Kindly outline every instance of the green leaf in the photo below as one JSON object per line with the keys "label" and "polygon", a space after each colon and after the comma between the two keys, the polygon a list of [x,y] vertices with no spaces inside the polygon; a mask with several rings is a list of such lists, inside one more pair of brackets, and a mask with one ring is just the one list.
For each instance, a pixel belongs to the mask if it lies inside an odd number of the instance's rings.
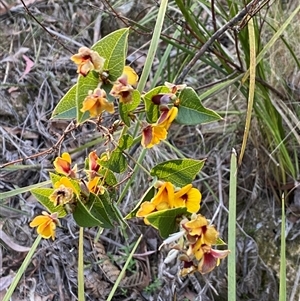
{"label": "green leaf", "polygon": [[62,176],[55,173],[49,172],[49,174],[53,187],[55,184],[55,183],[59,181],[62,177]]}
{"label": "green leaf", "polygon": [[119,113],[122,120],[129,128],[130,125],[130,119],[129,114],[137,108],[140,103],[141,97],[139,91],[135,90],[132,93],[132,101],[129,103],[125,103],[119,102]]}
{"label": "green leaf", "polygon": [[62,205],[54,206],[53,202],[49,200],[49,196],[53,193],[54,189],[50,188],[35,188],[37,189],[32,189],[31,192],[42,205],[51,213],[57,212],[59,218],[62,218],[68,214]]}
{"label": "green leaf", "polygon": [[105,209],[112,221],[114,221],[118,222],[119,225],[123,225],[128,226],[123,217],[119,209],[115,203],[111,201],[111,194],[109,194],[107,190],[103,194],[99,194],[98,196],[102,203],[105,208]]}
{"label": "green leaf", "polygon": [[178,114],[176,118],[176,122],[186,125],[195,125],[199,124],[206,123],[222,119],[221,116],[214,111],[206,108],[202,105],[200,97],[196,93],[192,88],[188,87],[181,91],[179,96],[180,102],[178,109]]}
{"label": "green leaf", "polygon": [[155,88],[154,88],[144,95],[143,100],[144,98],[146,113],[147,119],[149,123],[154,123],[158,120],[159,116],[159,106],[153,103],[152,101],[152,97],[159,94],[169,93],[170,91],[168,90],[170,89],[165,86],[159,86]]}
{"label": "green leaf", "polygon": [[77,114],[76,109],[76,94],[77,84],[75,84],[62,98],[57,105],[53,111],[52,114],[51,118],[54,119],[72,119],[76,118]]}
{"label": "green leaf", "polygon": [[106,168],[101,168],[98,172],[98,174],[104,177],[104,179],[105,183],[109,186],[113,186],[117,184],[118,182],[114,174],[113,173],[113,172]]}
{"label": "green leaf", "polygon": [[148,189],[144,194],[141,199],[136,205],[134,209],[125,217],[125,219],[129,219],[135,217],[137,212],[140,208],[141,204],[146,201],[151,201],[155,194],[155,188],[156,187],[152,186],[148,188]]}
{"label": "green leaf", "polygon": [[131,147],[133,142],[133,138],[132,136],[128,134],[125,134],[120,138],[118,148],[122,150],[125,150]]}
{"label": "green leaf", "polygon": [[104,70],[109,72],[109,81],[115,81],[122,75],[125,64],[126,57],[128,45],[128,40],[129,28],[123,28],[118,30],[106,36],[92,46],[91,49],[99,53],[101,57],[105,58]]}
{"label": "green leaf", "polygon": [[122,152],[126,149],[127,149],[131,146],[133,142],[133,138],[132,136],[128,134],[124,134],[119,140],[119,144],[116,148],[111,154],[110,158],[106,161],[101,161],[101,165],[116,173],[121,173],[125,171],[127,167],[127,162],[126,158]]}
{"label": "green leaf", "polygon": [[176,219],[182,215],[187,213],[187,208],[185,207],[181,207],[179,208],[169,209],[155,212],[148,215],[146,217],[149,222],[154,228],[158,229],[162,238],[167,238],[169,235],[174,233],[178,231],[179,225]]}
{"label": "green leaf", "polygon": [[102,222],[92,215],[87,208],[86,204],[82,204],[84,203],[79,199],[78,198],[75,209],[73,213],[73,217],[78,226],[83,227],[87,227],[102,226],[103,224],[103,222]]}
{"label": "green leaf", "polygon": [[205,160],[183,159],[174,160],[166,161],[155,166],[150,172],[151,176],[157,176],[158,179],[171,182],[176,186],[181,187],[191,183],[199,172],[203,168]]}
{"label": "green leaf", "polygon": [[121,173],[125,171],[127,167],[127,162],[126,157],[122,154],[122,150],[121,150],[118,148],[113,151],[109,160],[105,162],[104,162],[101,164],[110,170],[117,173]]}
{"label": "green leaf", "polygon": [[109,194],[106,192],[102,195],[98,196],[92,193],[90,193],[88,202],[86,205],[89,210],[93,216],[102,222],[102,223],[101,227],[106,228],[111,228],[114,226],[113,225],[110,218],[111,216],[109,217],[107,209],[109,208],[110,202]]}
{"label": "green leaf", "polygon": [[109,83],[106,83],[101,86],[101,87],[106,93],[106,97],[109,102],[113,102],[115,101],[115,97],[111,95],[110,94],[111,88],[112,90],[113,85]]}

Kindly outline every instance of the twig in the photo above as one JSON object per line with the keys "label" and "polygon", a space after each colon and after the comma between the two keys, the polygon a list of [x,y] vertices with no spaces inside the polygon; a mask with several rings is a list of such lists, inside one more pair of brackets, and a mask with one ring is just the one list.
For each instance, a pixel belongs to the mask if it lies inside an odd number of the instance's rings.
{"label": "twig", "polygon": [[65,44],[64,44],[58,39],[56,35],[52,34],[36,17],[32,14],[26,5],[23,0],[21,0],[21,2],[23,5],[25,10],[29,16],[35,20],[49,35],[57,42],[66,50],[73,54],[73,50],[72,52],[69,48],[67,48]]}
{"label": "twig", "polygon": [[215,41],[217,39],[226,31],[234,25],[241,21],[248,13],[249,10],[251,10],[252,6],[256,4],[258,0],[253,0],[243,9],[233,18],[227,23],[214,33],[209,39],[199,50],[195,55],[193,58],[183,70],[180,75],[176,81],[176,85],[182,83],[188,73],[199,59],[209,48]]}
{"label": "twig", "polygon": [[215,32],[217,31],[217,26],[216,17],[215,8],[215,4],[214,0],[212,0],[211,3],[212,20],[213,27]]}
{"label": "twig", "polygon": [[29,160],[35,158],[45,155],[53,153],[54,151],[58,149],[58,148],[64,140],[67,135],[75,129],[77,128],[77,125],[74,125],[74,123],[72,121],[65,130],[62,135],[56,143],[50,148],[46,150],[30,156],[24,158],[20,158],[10,162],[0,165],[0,170],[5,167],[11,165]]}

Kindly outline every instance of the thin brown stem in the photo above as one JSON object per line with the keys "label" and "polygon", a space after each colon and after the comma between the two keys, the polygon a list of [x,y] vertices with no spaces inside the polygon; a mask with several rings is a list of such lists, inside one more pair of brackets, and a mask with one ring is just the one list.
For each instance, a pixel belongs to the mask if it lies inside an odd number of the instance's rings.
{"label": "thin brown stem", "polygon": [[50,148],[46,150],[30,156],[24,158],[20,158],[0,165],[0,169],[4,168],[4,167],[18,163],[19,163],[32,159],[37,158],[41,156],[50,154],[56,151],[63,142],[68,134],[78,127],[76,126],[78,125],[74,125],[74,123],[70,123],[56,143]]}
{"label": "thin brown stem", "polygon": [[35,22],[41,26],[50,36],[66,50],[72,54],[73,54],[73,51],[66,47],[65,44],[60,41],[54,34],[50,33],[46,27],[31,13],[29,9],[26,5],[23,0],[21,0],[21,2],[23,5],[25,10],[30,17],[35,20]]}

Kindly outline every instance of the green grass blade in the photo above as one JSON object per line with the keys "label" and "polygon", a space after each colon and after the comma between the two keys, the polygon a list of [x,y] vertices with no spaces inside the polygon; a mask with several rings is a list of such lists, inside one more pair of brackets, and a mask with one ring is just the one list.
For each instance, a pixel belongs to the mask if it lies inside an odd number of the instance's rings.
{"label": "green grass blade", "polygon": [[228,257],[228,300],[232,301],[236,301],[236,200],[237,178],[237,157],[235,149],[232,150],[230,169],[230,184],[229,199],[228,232],[228,247],[231,252]]}
{"label": "green grass blade", "polygon": [[51,180],[48,180],[43,182],[35,184],[20,188],[15,189],[11,191],[5,192],[0,194],[0,200],[17,195],[23,193],[27,192],[35,188],[43,187],[44,186],[48,185],[52,183]]}
{"label": "green grass blade", "polygon": [[239,158],[239,166],[242,162],[242,161],[245,151],[250,129],[251,120],[253,105],[255,90],[256,65],[256,54],[255,33],[253,19],[250,19],[248,24],[249,40],[250,63],[249,72],[250,70],[249,89],[247,113],[247,114],[244,132],[242,145]]}
{"label": "green grass blade", "polygon": [[142,93],[146,84],[148,77],[150,73],[159,42],[163,23],[168,3],[168,0],[162,0],[160,4],[160,6],[156,22],[148,53],[145,63],[143,71],[138,84],[137,89],[140,93]]}
{"label": "green grass blade", "polygon": [[[168,45],[161,60],[157,70],[151,84],[151,88],[154,88],[156,85],[158,81],[160,76],[163,72],[163,68],[164,69],[168,58],[169,58],[171,50],[172,50],[172,46],[173,45],[169,44]],[[173,37],[175,39],[179,36],[180,32],[178,29],[174,32]]]}
{"label": "green grass blade", "polygon": [[[292,20],[297,14],[300,10],[300,4],[293,12],[280,28],[278,30],[265,46],[258,55],[257,57],[256,64],[257,64],[262,60],[265,55],[270,49],[276,41],[276,40],[280,38],[284,31],[291,22]],[[245,81],[249,75],[250,74],[250,70],[248,69],[245,74],[243,80]]]}
{"label": "green grass blade", "polygon": [[279,301],[286,301],[286,253],[285,228],[285,198],[283,193],[282,200],[282,212],[281,231],[281,242],[280,261],[280,275],[279,294]]}
{"label": "green grass blade", "polygon": [[81,301],[85,301],[84,292],[84,274],[83,255],[84,252],[83,247],[83,227],[80,227],[79,232],[79,237],[78,256],[78,300]]}
{"label": "green grass blade", "polygon": [[40,242],[42,238],[39,234],[34,242],[30,250],[26,256],[15,277],[9,288],[6,293],[2,301],[9,301],[22,276],[30,263],[36,249]]}
{"label": "green grass blade", "polygon": [[106,301],[111,301],[113,296],[114,296],[115,292],[117,289],[121,281],[125,274],[127,267],[129,264],[143,236],[141,234],[140,236],[132,250],[127,259],[125,264],[116,281]]}

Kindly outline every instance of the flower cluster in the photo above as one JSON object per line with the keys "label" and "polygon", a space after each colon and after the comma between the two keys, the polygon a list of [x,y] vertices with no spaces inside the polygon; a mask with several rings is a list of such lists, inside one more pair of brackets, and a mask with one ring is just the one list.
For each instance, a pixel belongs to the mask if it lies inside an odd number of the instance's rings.
{"label": "flower cluster", "polygon": [[[83,102],[81,112],[89,112],[91,117],[98,117],[102,112],[106,111],[111,114],[114,113],[114,104],[107,99],[106,91],[101,87],[103,83],[101,78],[103,78],[105,73],[103,71],[105,59],[96,52],[86,47],[80,47],[78,54],[72,55],[71,59],[78,67],[77,72],[83,76],[87,76],[90,71],[94,71],[99,73],[99,85],[94,91],[90,90]],[[132,94],[138,82],[138,76],[134,70],[130,66],[125,66],[122,75],[114,82],[109,94],[123,103],[130,103],[132,100]]]}
{"label": "flower cluster", "polygon": [[[115,111],[113,102],[108,100],[106,91],[102,88],[103,80],[100,79],[107,73],[103,70],[105,59],[101,57],[98,53],[85,47],[81,47],[78,54],[73,55],[71,59],[77,64],[78,68],[77,72],[84,76],[85,76],[91,71],[99,72],[99,85],[94,91],[90,90],[83,102],[80,112],[89,112],[91,118],[100,116],[105,111],[112,114]],[[178,105],[179,101],[176,95],[177,92],[184,89],[187,85],[176,85],[166,82],[165,86],[169,89],[169,93],[158,94],[153,96],[152,99],[153,104],[158,105],[161,114],[158,120],[153,125],[142,121],[142,139],[141,143],[144,148],[150,148],[159,143],[167,138],[168,130],[178,113],[178,108],[173,105]],[[109,94],[124,104],[129,104],[133,101],[133,96],[138,80],[138,76],[134,70],[128,66],[124,66],[123,73],[113,84]]]}
{"label": "flower cluster", "polygon": [[155,105],[164,106],[171,104],[179,105],[180,101],[177,96],[176,93],[186,88],[186,84],[177,85],[167,82],[164,83],[164,84],[169,90],[169,92],[167,93],[163,93],[152,96],[152,98],[151,100]]}
{"label": "flower cluster", "polygon": [[168,131],[170,126],[177,116],[178,112],[178,106],[180,101],[177,96],[176,93],[185,88],[186,86],[185,84],[181,85],[177,85],[165,82],[165,87],[169,88],[169,93],[163,93],[152,96],[151,100],[153,104],[159,106],[160,116],[157,121],[153,124],[147,124],[143,127],[142,134],[142,139],[141,143],[143,147],[147,148],[151,148],[155,145],[159,143],[167,138]]}
{"label": "flower cluster", "polygon": [[202,198],[200,191],[192,186],[192,184],[188,184],[182,188],[175,188],[171,182],[159,182],[155,185],[158,189],[156,194],[151,201],[146,201],[142,203],[140,208],[136,214],[137,217],[144,217],[145,224],[149,224],[146,216],[156,211],[160,211],[162,210],[182,207],[186,207],[188,212],[193,213],[198,212],[200,208],[201,196]]}
{"label": "flower cluster", "polygon": [[110,92],[111,95],[118,99],[119,99],[120,102],[125,103],[130,103],[132,100],[132,93],[137,84],[138,80],[138,76],[134,70],[130,67],[125,65],[122,76],[118,78],[111,91]]}
{"label": "flower cluster", "polygon": [[90,115],[90,117],[95,117],[99,116],[102,112],[106,111],[110,113],[114,113],[114,107],[113,103],[108,101],[106,97],[107,97],[107,95],[104,89],[100,89],[98,86],[94,91],[90,90],[88,96],[84,99],[83,103],[83,107],[81,108],[81,112],[84,112],[89,111]]}
{"label": "flower cluster", "polygon": [[[119,183],[114,173],[123,173],[128,166],[127,160],[132,146],[140,141],[144,148],[151,148],[166,139],[172,123],[176,120],[180,123],[192,125],[203,122],[201,113],[204,109],[195,91],[185,85],[176,85],[168,82],[141,95],[141,83],[138,87],[139,76],[130,66],[124,66],[126,46],[122,55],[119,52],[121,45],[117,49],[117,55],[110,56],[105,50],[101,56],[102,47],[97,44],[91,49],[83,46],[71,59],[77,66],[78,80],[76,89],[71,89],[58,106],[58,114],[66,115],[66,105],[70,110],[70,98],[74,99],[74,90],[76,90],[76,116],[79,125],[90,118],[97,118],[97,129],[104,132],[107,139],[107,151],[99,157],[95,151],[91,151],[86,159],[83,176],[72,162],[70,154],[66,152],[54,160],[53,164],[56,173],[51,173],[52,187],[39,190],[35,194],[40,202],[47,208],[50,214],[44,211],[30,223],[30,227],[37,227],[37,233],[44,238],[55,238],[56,227],[61,225],[58,219],[72,213],[77,224],[82,227],[99,226],[105,228],[113,228],[116,222],[124,223],[122,215],[117,207],[111,199],[114,195],[114,190]],[[224,244],[220,238],[217,229],[203,216],[198,214],[202,198],[201,192],[190,183],[202,168],[204,160],[189,160],[185,158],[171,163],[175,168],[169,168],[169,162],[153,169],[155,175],[169,181],[158,181],[145,195],[137,207],[127,216],[143,218],[146,225],[151,225],[160,231],[161,236],[165,238],[171,235],[163,244],[171,244],[172,254],[176,254],[183,264],[181,275],[186,275],[195,271],[206,274],[219,264],[220,260],[228,255],[229,250],[218,250],[216,246]],[[115,119],[110,127],[106,128],[101,123],[101,115],[105,112],[113,114],[119,112],[120,119]],[[132,133],[130,127],[132,121],[141,127],[141,137],[136,137],[136,130]],[[115,138],[118,127],[123,127],[117,144]],[[141,113],[147,117],[147,122],[135,117]],[[212,111],[211,121],[222,118]],[[178,172],[186,171],[187,177],[179,178]],[[176,187],[172,182],[177,183],[181,187]],[[140,105],[143,99],[145,106]],[[117,110],[114,103],[118,103]]]}
{"label": "flower cluster", "polygon": [[[180,217],[180,231],[173,234],[164,241],[163,245],[173,243],[178,240],[180,241],[171,247],[174,249],[170,251],[170,257],[179,255],[179,259],[183,262],[183,268],[180,275],[184,276],[197,270],[203,274],[210,272],[216,266],[219,264],[220,259],[225,258],[229,252],[228,250],[218,250],[211,247],[216,245],[223,244],[219,237],[219,233],[213,225],[210,225],[208,220],[203,216],[197,213],[200,209],[201,195],[200,191],[189,184],[181,188],[177,188],[170,182],[157,182],[156,186],[158,189],[153,198],[149,201],[144,201],[135,215],[138,217],[143,217],[145,224],[149,225],[151,224],[147,218],[154,212],[176,208],[185,207],[187,213],[185,217]],[[186,216],[191,215],[190,219]],[[170,260],[167,257],[166,261]]]}
{"label": "flower cluster", "polygon": [[[61,207],[67,213],[73,213],[76,207],[78,197],[82,199],[92,193],[97,195],[104,192],[104,187],[100,184],[101,176],[99,172],[102,168],[99,163],[100,159],[94,150],[88,156],[86,173],[87,177],[87,181],[78,178],[77,171],[77,166],[72,167],[72,161],[69,153],[63,153],[61,157],[57,157],[53,162],[55,170],[60,176],[58,176],[59,180],[53,182],[53,189],[48,198],[52,205],[53,212],[57,210],[58,212]],[[31,227],[37,227],[37,233],[41,235],[44,238],[50,238],[54,239],[56,226],[60,225],[59,220],[59,216],[57,212],[50,214],[44,211],[41,215],[37,216],[30,224]]]}
{"label": "flower cluster", "polygon": [[[181,271],[182,276],[198,271],[202,274],[205,274],[213,270],[220,263],[220,259],[226,258],[230,251],[228,250],[218,250],[213,248],[213,246],[225,244],[219,239],[219,234],[213,225],[210,225],[208,220],[203,216],[199,214],[192,214],[191,219],[185,218],[181,221],[180,225],[181,231],[172,235],[164,241],[163,245],[173,242],[179,239],[180,241],[172,247],[176,254],[180,252],[179,258],[183,263],[183,267]],[[170,253],[174,256],[174,252]]]}

